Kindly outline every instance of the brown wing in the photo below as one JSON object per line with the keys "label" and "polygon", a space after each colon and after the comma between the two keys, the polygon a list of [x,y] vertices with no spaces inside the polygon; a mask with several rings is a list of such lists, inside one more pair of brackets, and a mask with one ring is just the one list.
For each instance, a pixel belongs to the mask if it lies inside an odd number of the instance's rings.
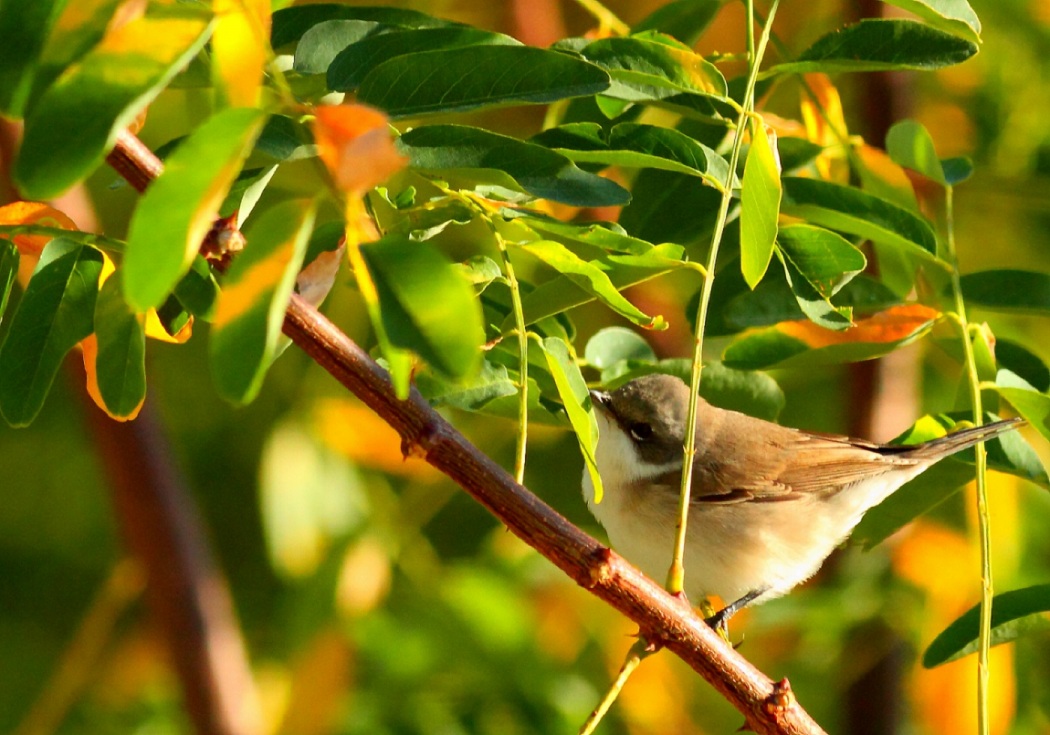
{"label": "brown wing", "polygon": [[[839,436],[811,434],[763,422],[732,412],[720,412],[704,426],[704,443],[699,442],[694,464],[692,500],[697,503],[771,502],[797,499],[809,495],[828,496],[861,481],[901,468],[914,466],[921,461],[893,452],[882,452],[879,445]],[[659,479],[659,484],[677,490],[680,484],[680,472],[676,470]]]}

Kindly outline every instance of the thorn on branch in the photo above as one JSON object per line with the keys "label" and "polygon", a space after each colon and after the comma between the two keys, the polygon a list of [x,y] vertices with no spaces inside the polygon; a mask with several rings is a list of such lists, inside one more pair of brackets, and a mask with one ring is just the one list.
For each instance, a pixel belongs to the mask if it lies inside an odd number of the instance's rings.
{"label": "thorn on branch", "polygon": [[773,714],[784,710],[795,705],[797,701],[789,682],[786,677],[778,682],[774,683],[772,692],[767,698],[765,702],[766,711]]}
{"label": "thorn on branch", "polygon": [[593,554],[594,558],[594,562],[589,566],[588,573],[588,578],[585,586],[589,589],[596,586],[608,584],[613,579],[613,573],[611,565],[612,553],[608,547],[602,546]]}

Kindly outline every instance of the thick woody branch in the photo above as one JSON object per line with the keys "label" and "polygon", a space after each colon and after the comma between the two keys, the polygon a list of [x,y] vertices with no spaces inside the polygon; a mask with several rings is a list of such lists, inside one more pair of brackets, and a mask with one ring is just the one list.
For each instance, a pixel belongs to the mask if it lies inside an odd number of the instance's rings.
{"label": "thick woody branch", "polygon": [[[440,416],[414,388],[406,401],[397,399],[387,373],[339,329],[298,296],[293,296],[284,319],[284,331],[296,344],[401,434],[404,453],[421,457],[455,481],[520,537],[582,586],[636,622],[645,638],[672,651],[699,673],[744,714],[749,728],[761,734],[813,735],[824,732],[798,704],[786,680],[773,682],[724,642],[681,600],[671,595],[615,553],[577,528],[511,477]],[[129,166],[137,169],[130,183],[145,179],[141,172],[157,171],[159,162],[129,134],[122,135],[109,159],[121,173]]]}

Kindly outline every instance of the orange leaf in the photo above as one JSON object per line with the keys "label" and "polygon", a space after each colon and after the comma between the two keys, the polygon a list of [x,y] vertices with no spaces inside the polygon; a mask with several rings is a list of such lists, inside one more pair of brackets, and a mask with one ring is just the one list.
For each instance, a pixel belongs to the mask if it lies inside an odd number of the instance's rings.
{"label": "orange leaf", "polygon": [[213,69],[220,89],[224,90],[228,103],[232,106],[254,106],[258,104],[264,73],[271,22],[269,0],[213,0],[213,10],[217,20],[211,41]]}
{"label": "orange leaf", "polygon": [[[63,213],[42,202],[18,201],[0,207],[0,224],[9,225],[36,225],[61,228],[73,231],[78,229],[73,220]],[[14,235],[12,239],[21,257],[19,267],[19,281],[25,286],[35,268],[41,252],[53,237],[45,235]]]}
{"label": "orange leaf", "polygon": [[909,304],[889,308],[870,317],[856,320],[854,326],[841,331],[828,330],[808,320],[802,320],[783,322],[777,326],[780,331],[803,342],[811,348],[821,348],[839,344],[856,343],[889,343],[901,341],[916,333],[940,317],[940,312],[921,304]]}
{"label": "orange leaf", "polygon": [[408,159],[397,151],[389,131],[387,118],[382,112],[363,105],[322,106],[317,108],[313,128],[320,155],[338,188],[351,195],[359,195],[379,184],[407,165]]}

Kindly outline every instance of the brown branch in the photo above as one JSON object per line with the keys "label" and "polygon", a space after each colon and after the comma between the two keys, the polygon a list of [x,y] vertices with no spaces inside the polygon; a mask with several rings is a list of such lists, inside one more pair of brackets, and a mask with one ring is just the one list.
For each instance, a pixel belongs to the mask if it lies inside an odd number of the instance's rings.
{"label": "brown branch", "polygon": [[[796,701],[787,681],[773,682],[718,637],[682,600],[672,596],[610,549],[588,536],[525,488],[444,420],[414,388],[406,401],[397,399],[387,374],[362,349],[301,298],[293,294],[284,320],[284,332],[305,352],[400,433],[405,454],[420,456],[459,484],[525,542],[540,552],[579,584],[636,622],[645,638],[672,651],[706,679],[745,716],[749,728],[763,734],[815,735],[823,732]],[[149,171],[159,170],[159,161],[128,134],[123,134],[109,159],[120,172],[131,166],[137,170],[128,181],[145,181]]]}
{"label": "brown branch", "polygon": [[121,423],[111,420],[85,396],[84,402],[91,432],[110,480],[116,517],[127,545],[147,572],[146,598],[167,642],[167,647],[182,688],[188,714],[200,735],[257,735],[263,731],[262,716],[226,582],[211,555],[194,504],[147,403],[136,421]]}

